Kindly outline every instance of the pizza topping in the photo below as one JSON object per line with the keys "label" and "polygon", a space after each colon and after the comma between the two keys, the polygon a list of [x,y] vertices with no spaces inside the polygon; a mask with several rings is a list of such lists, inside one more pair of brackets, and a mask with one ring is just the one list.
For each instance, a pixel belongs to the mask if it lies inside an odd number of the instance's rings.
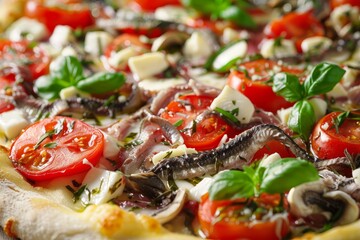
{"label": "pizza topping", "polygon": [[12,41],[22,41],[20,40],[36,41],[43,40],[46,36],[47,38],[48,33],[46,28],[45,25],[33,19],[29,19],[29,18],[24,17],[19,19],[15,22],[7,29],[6,34],[8,38]]}

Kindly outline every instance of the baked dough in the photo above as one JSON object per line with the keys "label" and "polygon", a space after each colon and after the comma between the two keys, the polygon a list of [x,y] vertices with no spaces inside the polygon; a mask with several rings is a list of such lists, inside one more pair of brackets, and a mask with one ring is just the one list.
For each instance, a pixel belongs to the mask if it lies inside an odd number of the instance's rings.
{"label": "baked dough", "polygon": [[11,237],[15,237],[26,240],[55,239],[90,239],[94,240],[99,239],[197,239],[194,237],[172,233],[167,230],[154,218],[143,215],[139,215],[123,210],[119,207],[111,204],[95,205],[88,206],[84,211],[76,211],[56,201],[56,193],[51,190],[40,187],[34,187],[30,184],[13,168],[11,163],[7,156],[7,149],[0,147],[0,223],[3,227],[6,234]]}

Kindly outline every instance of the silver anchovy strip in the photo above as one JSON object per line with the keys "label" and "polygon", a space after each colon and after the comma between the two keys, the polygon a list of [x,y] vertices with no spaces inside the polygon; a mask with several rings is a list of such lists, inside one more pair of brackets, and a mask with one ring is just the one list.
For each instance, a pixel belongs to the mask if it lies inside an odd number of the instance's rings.
{"label": "silver anchovy strip", "polygon": [[299,158],[314,162],[314,158],[301,148],[282,130],[276,126],[268,124],[263,124],[254,127],[240,134],[233,139],[226,143],[216,149],[193,154],[169,158],[162,161],[151,169],[148,173],[154,173],[163,180],[176,179],[188,179],[202,176],[206,174],[214,174],[225,169],[241,169],[244,165],[248,164],[254,154],[271,140],[276,140],[282,143],[286,146]]}

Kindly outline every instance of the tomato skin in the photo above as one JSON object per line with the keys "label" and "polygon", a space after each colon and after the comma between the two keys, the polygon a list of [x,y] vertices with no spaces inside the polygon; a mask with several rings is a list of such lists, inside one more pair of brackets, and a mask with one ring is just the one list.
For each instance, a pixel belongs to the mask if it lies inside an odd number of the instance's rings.
{"label": "tomato skin", "polygon": [[[280,239],[286,235],[289,231],[289,224],[287,218],[281,218],[276,221],[265,221],[259,220],[255,222],[239,220],[234,217],[232,212],[239,210],[243,207],[240,203],[244,203],[244,199],[232,200],[210,200],[208,194],[204,194],[201,198],[198,214],[199,221],[203,232],[207,238],[216,239],[240,239],[261,240],[265,239],[272,240]],[[274,196],[265,196],[263,204],[268,205],[271,207],[275,207]],[[223,218],[216,217],[217,212],[221,209],[223,209],[228,208]],[[230,206],[237,202],[237,206]]]}
{"label": "tomato skin", "polygon": [[[345,149],[351,154],[355,155],[360,153],[360,124],[359,120],[346,119],[343,123],[339,128],[339,132],[337,132],[333,122],[333,119],[337,117],[342,112],[333,112],[323,117],[316,125],[313,130],[311,138],[311,144],[312,150],[316,156],[322,159],[329,159],[339,157],[343,157]],[[360,116],[360,112],[351,112],[353,113]]]}
{"label": "tomato skin", "polygon": [[[86,171],[91,168],[90,164],[95,165],[98,163],[103,153],[104,143],[104,138],[102,132],[79,120],[66,117],[54,117],[56,118],[42,120],[31,125],[14,141],[10,148],[10,157],[15,167],[22,175],[31,180],[38,181],[50,180],[62,176],[67,176],[72,175]],[[38,148],[35,147],[42,135],[52,130],[61,121],[63,121],[63,130],[57,135],[45,138]],[[56,143],[56,145],[51,147],[46,147],[46,144]],[[73,123],[73,127],[69,126]]]}
{"label": "tomato skin", "polygon": [[93,24],[94,22],[90,9],[84,5],[80,4],[68,4],[66,9],[54,6],[46,6],[42,0],[28,0],[25,9],[25,16],[36,19],[46,25],[49,32],[53,32],[54,28],[58,25],[68,25],[74,29],[79,28],[84,28],[89,26]]}
{"label": "tomato skin", "polygon": [[356,0],[330,0],[330,5],[333,10],[335,8],[342,5],[349,4],[352,6],[360,7],[360,1]]}
{"label": "tomato skin", "polygon": [[[26,76],[29,78],[23,80],[30,80],[34,81],[39,77],[48,73],[49,71],[50,57],[45,54],[39,47],[32,48],[27,41],[12,41],[0,39],[0,58],[4,60],[9,62],[13,62],[18,65],[22,65],[26,67],[30,71],[31,76]],[[2,76],[1,77],[10,81],[16,81],[16,73],[8,73]],[[28,62],[30,63],[23,63]]]}
{"label": "tomato skin", "polygon": [[306,38],[316,36],[324,36],[324,29],[320,22],[309,12],[301,13],[292,12],[283,16],[282,18],[274,20],[267,25],[264,31],[265,35],[269,38],[274,38],[283,37],[287,39],[291,39],[294,40],[298,51],[301,52],[301,42]]}
{"label": "tomato skin", "polygon": [[260,160],[266,155],[270,155],[274,153],[278,153],[282,158],[293,157],[295,157],[295,155],[291,152],[289,148],[288,148],[284,145],[278,141],[274,140],[270,141],[264,146],[264,147],[257,151],[252,159],[252,161]]}
{"label": "tomato skin", "polygon": [[129,3],[128,3],[131,8],[138,11],[155,11],[157,8],[162,7],[166,5],[180,5],[180,0],[159,0],[155,1],[141,0],[130,0]]}
{"label": "tomato skin", "polygon": [[[238,90],[250,99],[253,104],[257,107],[262,109],[268,111],[275,113],[282,108],[286,108],[290,107],[294,104],[287,101],[281,96],[276,95],[273,91],[270,85],[265,84],[266,81],[270,79],[271,75],[269,73],[276,67],[280,67],[282,72],[287,72],[292,74],[299,75],[303,72],[301,70],[284,66],[278,64],[271,60],[261,59],[242,64],[238,67],[246,69],[247,70],[248,76],[243,72],[237,71],[232,71],[227,80],[227,84],[231,87]],[[256,76],[261,79],[254,81],[250,78],[253,76]]]}

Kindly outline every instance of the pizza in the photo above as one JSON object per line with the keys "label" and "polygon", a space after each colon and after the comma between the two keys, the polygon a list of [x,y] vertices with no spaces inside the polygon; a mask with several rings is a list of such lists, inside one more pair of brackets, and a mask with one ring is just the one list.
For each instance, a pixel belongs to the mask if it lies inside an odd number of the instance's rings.
{"label": "pizza", "polygon": [[161,0],[157,1],[133,0],[85,1],[77,0],[0,0],[0,214],[1,238],[14,239],[327,239],[360,239],[360,172],[360,2],[353,0],[304,1]]}

